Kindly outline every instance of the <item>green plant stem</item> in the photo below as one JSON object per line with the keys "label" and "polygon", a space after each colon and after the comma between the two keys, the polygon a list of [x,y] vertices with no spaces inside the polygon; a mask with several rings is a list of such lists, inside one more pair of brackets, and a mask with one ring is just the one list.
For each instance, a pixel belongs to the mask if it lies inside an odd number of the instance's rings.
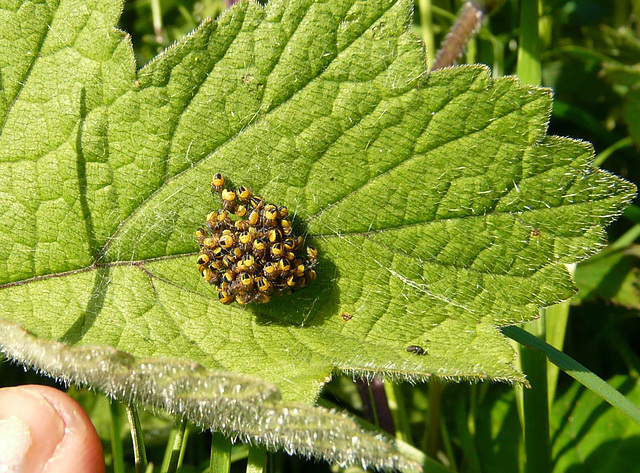
{"label": "green plant stem", "polygon": [[534,336],[518,327],[512,326],[501,328],[502,333],[512,339],[521,344],[541,351],[546,354],[550,362],[554,363],[562,370],[599,396],[610,404],[615,407],[635,421],[636,423],[640,424],[640,408],[634,404],[619,392],[603,380],[575,360]]}
{"label": "green plant stem", "polygon": [[631,137],[626,137],[616,142],[598,154],[595,158],[593,164],[596,166],[600,166],[616,151],[633,145],[633,141]]}
{"label": "green plant stem", "polygon": [[474,64],[477,62],[478,46],[476,38],[472,36],[468,41],[466,48],[465,57],[465,62],[468,64]]}
{"label": "green plant stem", "polygon": [[114,400],[110,400],[111,426],[110,437],[113,460],[113,465],[114,473],[125,473],[125,469],[123,451],[120,433],[121,429],[119,409],[119,403]]}
{"label": "green plant stem", "polygon": [[[546,309],[546,322],[547,342],[556,349],[562,351],[567,327],[570,305],[570,301],[565,301]],[[555,365],[551,363],[547,363],[547,382],[548,402],[551,406],[554,399],[557,386],[557,381],[559,374],[559,368]],[[569,270],[572,275],[575,271],[575,265],[571,265]]]}
{"label": "green plant stem", "polygon": [[429,382],[429,416],[428,435],[426,445],[426,452],[428,456],[435,458],[438,452],[440,437],[441,406],[442,390],[442,385],[439,380],[432,378]]}
{"label": "green plant stem", "polygon": [[408,443],[412,443],[410,425],[404,404],[404,397],[401,391],[401,386],[397,383],[385,381],[384,386],[388,404],[391,414],[395,429],[395,434],[397,439]]}
{"label": "green plant stem", "polygon": [[[455,472],[459,471],[457,469],[456,460],[452,445],[444,417],[440,417],[440,428],[443,446],[451,471]],[[427,470],[425,467],[425,471],[431,471]]]}
{"label": "green plant stem", "polygon": [[126,408],[131,431],[136,473],[144,473],[147,469],[147,457],[144,442],[143,433],[136,406],[133,404],[128,404]]}
{"label": "green plant stem", "polygon": [[540,13],[538,24],[539,38],[540,42],[540,46],[544,49],[548,48],[551,44],[552,40],[553,26],[553,18],[550,14],[543,15],[544,11],[543,7],[545,0],[538,0],[538,10]]}
{"label": "green plant stem", "polygon": [[217,432],[213,432],[212,435],[210,464],[210,473],[227,473],[230,471],[231,463],[231,440],[222,434]]}
{"label": "green plant stem", "polygon": [[466,404],[466,400],[460,399],[456,405],[455,416],[455,421],[462,449],[467,465],[467,470],[471,473],[480,473],[481,469],[478,455],[476,449],[473,437],[469,429],[469,415]]}
{"label": "green plant stem", "polygon": [[[551,451],[549,435],[549,395],[547,385],[547,361],[544,355],[536,351],[525,348],[520,348],[520,359],[522,370],[527,376],[532,389],[524,389],[521,396],[516,396],[516,400],[519,404],[519,411],[523,429],[526,462],[524,471],[528,473],[546,473],[551,471]],[[521,81],[526,84],[537,86],[541,84],[540,41],[539,34],[539,5],[538,0],[522,0],[520,15],[520,37],[518,53],[517,74]],[[546,335],[546,311],[542,309],[538,320],[528,324],[527,329],[533,331],[532,335],[544,340]]]}
{"label": "green plant stem", "polygon": [[427,60],[427,68],[430,69],[434,63],[435,57],[435,43],[432,19],[432,4],[431,0],[420,0],[419,3],[420,18],[421,24],[421,31],[422,39],[424,43]]}
{"label": "green plant stem", "polygon": [[[186,419],[180,421],[179,425],[175,430],[168,443],[162,470],[167,473],[175,473],[181,463],[184,453],[184,449],[186,446],[186,439],[188,435],[187,423]],[[166,470],[165,467],[165,462],[166,464]]]}
{"label": "green plant stem", "polygon": [[377,411],[375,399],[372,386],[370,382],[367,383],[367,388],[371,410],[375,426],[379,429],[380,427],[380,422]]}
{"label": "green plant stem", "polygon": [[163,27],[162,14],[161,9],[160,0],[150,0],[152,13],[152,20],[154,29],[155,39],[158,44],[163,44]]}
{"label": "green plant stem", "polygon": [[[525,473],[543,473],[551,471],[551,451],[549,433],[549,412],[547,378],[547,360],[543,353],[521,346],[520,355],[522,369],[531,385],[531,389],[524,389],[522,399],[524,426],[523,424],[525,455],[526,459],[525,468]],[[542,308],[540,318],[526,325],[532,336],[545,340],[545,330],[546,310]]]}
{"label": "green plant stem", "polygon": [[503,76],[505,68],[504,43],[495,36],[490,33],[490,27],[489,23],[490,19],[487,19],[487,28],[483,28],[479,36],[490,42],[492,49],[493,56],[492,73],[492,77],[497,78]]}
{"label": "green plant stem", "polygon": [[266,461],[266,449],[255,446],[250,446],[249,450],[247,466],[246,473],[262,473],[265,471]]}
{"label": "green plant stem", "polygon": [[539,23],[538,0],[522,0],[520,3],[521,7],[520,16],[520,36],[518,52],[517,75],[523,83],[537,86],[541,84],[541,69],[539,53],[539,38],[538,31]]}

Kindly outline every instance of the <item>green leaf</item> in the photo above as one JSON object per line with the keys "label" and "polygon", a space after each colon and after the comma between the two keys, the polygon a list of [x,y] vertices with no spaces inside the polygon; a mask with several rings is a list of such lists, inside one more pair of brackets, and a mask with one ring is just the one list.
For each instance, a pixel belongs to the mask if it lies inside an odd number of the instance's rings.
{"label": "green leaf", "polygon": [[[417,380],[434,375],[449,379],[525,381],[513,365],[513,350],[495,327],[535,318],[539,308],[570,297],[575,288],[563,265],[591,256],[604,245],[604,226],[616,217],[634,195],[634,185],[592,167],[593,150],[589,144],[545,135],[552,100],[549,90],[522,86],[513,77],[494,80],[483,66],[451,68],[427,75],[421,42],[406,29],[411,19],[410,1],[273,1],[264,9],[252,1],[239,2],[216,22],[208,21],[136,73],[128,37],[113,28],[121,8],[119,0],[65,0],[48,4],[4,0],[0,5],[0,52],[3,108],[0,141],[0,197],[4,215],[0,229],[0,317],[17,323],[37,336],[76,345],[109,345],[139,358],[162,357],[196,361],[207,368],[255,376],[277,385],[284,399],[312,402],[333,371]],[[292,211],[295,225],[321,252],[317,280],[306,289],[261,306],[223,306],[195,268],[197,246],[192,233],[220,203],[210,197],[209,181],[217,170]],[[430,348],[425,356],[405,351],[413,344]]]}
{"label": "green leaf", "polygon": [[[569,471],[577,473],[584,472],[595,473],[625,471],[637,471],[637,453],[640,446],[640,426],[620,411],[609,406],[592,392],[584,389],[577,383],[573,383],[570,389],[555,403],[551,413],[551,427],[555,431],[552,435],[555,464],[554,473]],[[637,380],[619,375],[608,382],[623,393],[629,400],[637,405],[640,401],[640,391]]]}

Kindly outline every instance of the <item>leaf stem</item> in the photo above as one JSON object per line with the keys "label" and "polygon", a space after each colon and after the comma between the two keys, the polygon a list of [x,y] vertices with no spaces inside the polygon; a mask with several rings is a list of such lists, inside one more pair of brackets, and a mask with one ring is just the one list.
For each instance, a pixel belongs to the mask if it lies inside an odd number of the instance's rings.
{"label": "leaf stem", "polygon": [[479,473],[482,471],[480,465],[479,459],[473,437],[469,429],[469,413],[467,409],[467,401],[461,394],[454,413],[455,421],[462,449],[467,465],[468,471],[472,473]]}
{"label": "leaf stem", "polygon": [[557,350],[548,344],[520,328],[515,326],[501,327],[502,333],[512,339],[521,344],[540,351],[546,354],[550,362],[554,363],[562,370],[592,391],[597,395],[627,415],[637,423],[640,424],[640,408],[607,383],[574,359],[564,353]]}
{"label": "leaf stem", "polygon": [[131,403],[126,406],[127,416],[129,421],[132,438],[133,448],[135,463],[135,469],[136,473],[144,473],[147,469],[147,457],[144,442],[143,433],[136,406],[132,403]]}
{"label": "leaf stem", "polygon": [[[561,351],[563,348],[565,338],[570,306],[570,301],[565,301],[546,309],[546,320],[547,342],[552,346]],[[557,381],[559,373],[559,368],[551,363],[547,363],[547,389],[549,405],[552,405],[554,399],[557,386]],[[573,275],[575,271],[575,263],[569,266],[569,272]]]}
{"label": "leaf stem", "polygon": [[440,427],[441,435],[445,453],[448,460],[451,471],[455,472],[459,471],[457,469],[456,460],[452,445],[445,420],[445,418],[441,416],[440,421]]}
{"label": "leaf stem", "polygon": [[121,437],[120,435],[121,429],[119,407],[119,403],[112,399],[110,402],[111,424],[110,437],[113,460],[114,473],[125,473],[124,458]]}
{"label": "leaf stem", "polygon": [[[522,398],[524,425],[523,424],[525,454],[526,458],[525,473],[543,473],[551,471],[551,451],[549,433],[549,412],[547,378],[547,360],[543,353],[521,346],[520,353],[522,369],[531,385],[531,389],[524,389]],[[546,332],[545,326],[546,314],[545,309],[542,308],[540,318],[526,325],[533,336],[538,337],[542,342],[545,338]]]}
{"label": "leaf stem", "polygon": [[380,424],[377,410],[372,386],[370,381],[367,384],[367,391],[371,413],[374,424],[379,430]]}
{"label": "leaf stem", "polygon": [[432,378],[429,382],[429,416],[428,435],[426,445],[426,454],[434,459],[437,455],[440,437],[441,403],[442,393],[442,384],[438,379]]}
{"label": "leaf stem", "polygon": [[231,442],[229,438],[218,432],[212,432],[212,434],[210,468],[210,473],[227,473],[230,471],[231,463]]}

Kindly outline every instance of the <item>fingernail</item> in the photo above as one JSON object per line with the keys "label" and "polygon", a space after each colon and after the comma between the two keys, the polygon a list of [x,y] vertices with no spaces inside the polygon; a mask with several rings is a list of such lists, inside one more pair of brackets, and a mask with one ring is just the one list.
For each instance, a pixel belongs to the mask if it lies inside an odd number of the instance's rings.
{"label": "fingernail", "polygon": [[32,444],[31,432],[28,425],[22,419],[12,416],[7,418],[0,420],[0,473],[22,473],[25,469],[26,456],[28,451]]}

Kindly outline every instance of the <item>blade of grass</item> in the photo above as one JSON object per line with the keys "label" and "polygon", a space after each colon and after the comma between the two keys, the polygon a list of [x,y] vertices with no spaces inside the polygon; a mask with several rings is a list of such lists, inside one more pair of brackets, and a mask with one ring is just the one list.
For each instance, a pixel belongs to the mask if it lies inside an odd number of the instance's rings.
{"label": "blade of grass", "polygon": [[220,433],[214,432],[212,434],[210,467],[210,473],[227,473],[230,471],[231,463],[231,443],[230,439]]}
{"label": "blade of grass", "polygon": [[624,413],[637,423],[640,424],[640,408],[630,401],[618,391],[574,359],[564,353],[559,351],[536,337],[518,327],[512,326],[501,328],[502,333],[512,339],[521,344],[542,352],[546,354],[550,362],[554,363],[562,370],[599,396],[610,404]]}
{"label": "blade of grass", "polygon": [[606,250],[611,251],[615,251],[626,248],[633,243],[640,237],[640,224],[636,224],[622,235],[614,242],[608,246]]}
{"label": "blade of grass", "polygon": [[625,209],[623,213],[623,216],[628,219],[635,223],[640,224],[640,207],[639,207],[635,205],[630,205],[625,208]]}
{"label": "blade of grass", "polygon": [[594,165],[599,167],[616,151],[633,145],[633,141],[631,137],[626,137],[616,142],[601,152],[595,157],[594,161]]}
{"label": "blade of grass", "polygon": [[110,400],[111,426],[110,437],[113,460],[113,465],[114,473],[125,473],[125,469],[123,451],[122,443],[120,434],[121,430],[119,403],[114,400]]}
{"label": "blade of grass", "polygon": [[126,407],[132,438],[133,448],[135,463],[135,469],[136,473],[144,473],[147,469],[147,457],[144,442],[143,433],[136,406],[133,404],[126,405]]}

